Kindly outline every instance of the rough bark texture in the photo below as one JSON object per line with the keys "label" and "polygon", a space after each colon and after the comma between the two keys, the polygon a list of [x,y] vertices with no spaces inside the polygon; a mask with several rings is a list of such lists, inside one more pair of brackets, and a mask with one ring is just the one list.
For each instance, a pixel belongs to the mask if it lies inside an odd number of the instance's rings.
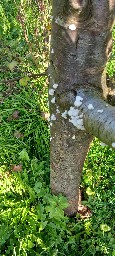
{"label": "rough bark texture", "polygon": [[[68,198],[69,206],[65,211],[66,214],[70,216],[76,214],[78,207],[78,194],[82,170],[84,162],[92,137],[87,131],[97,136],[103,141],[105,137],[108,138],[111,131],[112,131],[115,139],[113,124],[115,124],[114,109],[109,107],[108,115],[105,109],[107,108],[103,99],[101,102],[101,97],[107,97],[108,93],[108,88],[106,84],[106,77],[105,66],[111,51],[112,43],[111,34],[115,4],[114,0],[52,0],[53,10],[52,31],[51,48],[50,66],[49,70],[50,80],[49,96],[51,119],[51,184],[52,192],[56,194],[62,193]],[[67,114],[71,106],[73,106],[77,95],[82,96],[82,106],[78,106],[79,116],[83,114],[83,123],[86,129],[86,130],[83,130],[83,126],[79,129],[74,126],[70,121],[68,114]],[[86,107],[90,104],[94,104],[94,109],[91,110]],[[113,141],[112,138],[104,141],[110,145]],[[111,113],[112,117],[107,124],[106,120]],[[96,111],[101,109],[103,109],[103,114]],[[107,132],[110,123],[111,125],[109,132]],[[96,90],[96,94],[94,93],[94,89]],[[100,97],[98,100],[98,92]],[[105,135],[103,135],[103,131],[105,131]],[[97,134],[95,127],[97,128]],[[66,115],[64,114],[66,110]]]}

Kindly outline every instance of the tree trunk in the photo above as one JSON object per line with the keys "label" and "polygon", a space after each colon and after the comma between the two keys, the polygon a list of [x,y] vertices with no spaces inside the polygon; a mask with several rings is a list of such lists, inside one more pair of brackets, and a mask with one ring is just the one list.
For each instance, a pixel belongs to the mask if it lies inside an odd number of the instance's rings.
{"label": "tree trunk", "polygon": [[61,193],[67,197],[70,206],[64,212],[69,216],[75,215],[78,209],[78,197],[81,174],[84,162],[90,143],[92,140],[92,134],[113,148],[115,147],[115,117],[114,108],[106,103],[104,99],[108,96],[109,90],[106,83],[106,74],[105,67],[111,51],[112,43],[111,35],[113,22],[113,18],[115,7],[114,0],[57,0],[53,0],[52,3],[53,10],[52,29],[51,48],[49,74],[50,78],[49,98],[50,108],[51,151],[51,188],[53,193],[57,194]]}

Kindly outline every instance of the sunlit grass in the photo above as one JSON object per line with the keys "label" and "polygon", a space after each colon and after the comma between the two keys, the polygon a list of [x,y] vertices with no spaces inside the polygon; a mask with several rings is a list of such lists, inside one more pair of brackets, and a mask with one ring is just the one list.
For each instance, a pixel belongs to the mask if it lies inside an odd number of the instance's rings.
{"label": "sunlit grass", "polygon": [[[79,214],[74,218],[68,219],[64,214],[63,208],[67,207],[67,201],[63,196],[59,195],[58,197],[51,194],[50,188],[49,147],[49,133],[48,122],[45,113],[48,113],[47,100],[48,83],[46,78],[39,78],[38,80],[30,79],[26,85],[17,82],[4,84],[0,84],[0,100],[1,104],[0,121],[0,255],[5,256],[9,255],[14,256],[38,255],[49,256],[63,255],[70,256],[89,256],[93,255],[98,256],[104,255],[115,256],[114,225],[114,215],[113,210],[115,206],[115,201],[114,196],[115,192],[114,188],[115,152],[108,147],[102,147],[96,138],[93,143],[84,165],[81,186],[83,193],[83,203],[88,206],[92,214],[90,218],[82,220]],[[47,68],[42,64],[48,62],[48,44],[43,40],[47,41],[50,33],[50,13],[51,9],[48,1],[44,1],[44,6],[40,7],[40,1],[23,1],[24,5],[23,7],[26,14],[26,22],[25,27],[28,32],[28,37],[32,45],[28,45],[26,41],[22,27],[17,19],[18,10],[20,6],[20,1],[17,1],[17,6],[11,1],[4,1],[1,2],[2,10],[2,17],[0,26],[1,32],[1,39],[0,57],[2,65],[0,75],[1,79],[6,79],[23,75],[26,72],[36,73],[37,72],[42,72]],[[112,58],[108,65],[108,73],[113,76],[114,69],[113,50]],[[12,71],[8,69],[8,65],[14,60],[18,62]],[[38,8],[45,8],[43,13],[38,11]],[[36,25],[40,31],[35,31]],[[39,52],[37,59],[36,52]]]}

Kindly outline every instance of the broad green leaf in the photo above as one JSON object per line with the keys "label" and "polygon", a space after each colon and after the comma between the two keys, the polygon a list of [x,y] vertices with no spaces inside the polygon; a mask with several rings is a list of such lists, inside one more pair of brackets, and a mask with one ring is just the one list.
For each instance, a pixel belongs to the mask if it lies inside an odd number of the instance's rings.
{"label": "broad green leaf", "polygon": [[95,192],[90,189],[92,188],[88,187],[86,190],[86,193],[90,196],[95,194]]}
{"label": "broad green leaf", "polygon": [[13,71],[14,67],[17,66],[18,63],[14,60],[12,62],[8,63],[7,62],[7,67],[11,70],[9,71]]}
{"label": "broad green leaf", "polygon": [[20,85],[23,86],[25,86],[29,83],[27,82],[31,79],[27,76],[24,77],[19,80]]}
{"label": "broad green leaf", "polygon": [[60,196],[59,198],[59,202],[58,202],[60,206],[60,208],[64,209],[68,207],[67,197],[66,199],[64,196]]}
{"label": "broad green leaf", "polygon": [[30,249],[34,247],[34,243],[30,240],[28,240],[28,248]]}
{"label": "broad green leaf", "polygon": [[19,159],[21,159],[23,161],[29,161],[30,159],[28,154],[26,150],[27,149],[23,149],[19,154]]}
{"label": "broad green leaf", "polygon": [[40,225],[39,229],[39,233],[45,228],[48,222],[49,221],[43,221],[45,222],[41,222]]}
{"label": "broad green leaf", "polygon": [[43,183],[39,182],[36,181],[34,188],[34,189],[36,193],[40,193],[40,189],[42,188],[42,184]]}
{"label": "broad green leaf", "polygon": [[101,223],[100,228],[103,232],[107,232],[111,230],[111,228],[106,224],[102,224]]}

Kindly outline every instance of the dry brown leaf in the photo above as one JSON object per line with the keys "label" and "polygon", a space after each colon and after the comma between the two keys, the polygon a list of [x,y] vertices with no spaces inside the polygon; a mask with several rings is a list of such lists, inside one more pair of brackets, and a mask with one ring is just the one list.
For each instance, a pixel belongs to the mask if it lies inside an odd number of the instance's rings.
{"label": "dry brown leaf", "polygon": [[22,138],[23,136],[23,134],[18,131],[15,131],[14,133],[14,137],[18,138]]}
{"label": "dry brown leaf", "polygon": [[12,171],[15,172],[22,172],[22,165],[21,164],[19,165],[13,165],[12,167]]}
{"label": "dry brown leaf", "polygon": [[19,119],[19,113],[21,113],[17,110],[15,110],[12,115],[13,119]]}
{"label": "dry brown leaf", "polygon": [[41,112],[41,116],[46,120],[48,120],[48,119],[50,115],[49,113],[45,112]]}

